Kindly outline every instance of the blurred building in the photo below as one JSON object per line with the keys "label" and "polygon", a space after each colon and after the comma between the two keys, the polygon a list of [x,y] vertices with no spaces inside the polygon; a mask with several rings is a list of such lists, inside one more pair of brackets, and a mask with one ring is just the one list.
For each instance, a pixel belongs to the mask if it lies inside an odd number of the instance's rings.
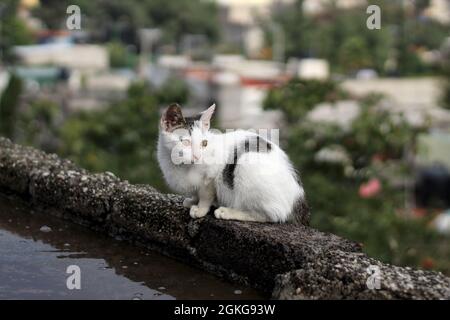
{"label": "blurred building", "polygon": [[292,3],[294,0],[248,0],[244,1],[240,0],[217,0],[217,2],[222,9],[226,12],[226,16],[227,20],[233,23],[247,26],[256,24],[257,18],[259,16],[263,17],[267,17],[270,15],[272,6],[276,3]]}
{"label": "blurred building", "polygon": [[417,155],[416,159],[417,163],[421,166],[428,166],[441,165],[445,166],[450,171],[450,133],[443,131],[439,130],[435,130],[428,133],[423,133],[418,136],[417,143]]}
{"label": "blurred building", "polygon": [[[214,91],[218,107],[218,114],[220,125],[224,128],[280,128],[282,120],[282,114],[279,110],[267,111],[263,111],[263,101],[266,96],[268,90],[273,87],[285,82],[289,78],[284,71],[284,65],[271,61],[251,60],[247,60],[241,57],[231,56],[219,56],[213,61],[216,71],[213,80]],[[232,59],[232,64],[229,59]]]}
{"label": "blurred building", "polygon": [[152,65],[148,75],[148,78],[152,84],[157,86],[172,78],[183,79],[188,86],[190,93],[189,103],[185,106],[187,114],[193,114],[203,110],[212,103],[217,103],[217,118],[222,128],[278,128],[282,119],[282,114],[279,110],[269,111],[264,111],[262,105],[267,92],[270,88],[285,82],[289,77],[284,70],[284,65],[273,61],[249,60],[240,55],[217,55],[213,57],[212,63],[196,62],[185,56],[160,56],[156,64]]}
{"label": "blurred building", "polygon": [[330,8],[331,5],[333,5],[337,8],[342,9],[349,9],[362,6],[368,4],[367,0],[305,0],[303,4],[303,9],[305,14],[313,15],[317,15],[321,14]]}
{"label": "blurred building", "polygon": [[109,66],[109,57],[106,48],[99,45],[77,44],[73,44],[67,41],[56,42],[34,45],[20,46],[16,46],[14,50],[16,54],[22,63],[29,66],[46,65],[51,65],[64,67],[72,69],[78,69],[88,71],[106,70]]}
{"label": "blurred building", "polygon": [[132,70],[110,70],[109,54],[106,46],[93,44],[76,44],[73,33],[63,30],[45,30],[37,33],[41,42],[33,45],[17,46],[13,48],[20,64],[13,69],[24,80],[27,87],[27,96],[31,99],[45,98],[54,101],[63,107],[64,111],[87,110],[95,110],[125,97],[128,87],[137,78]]}
{"label": "blurred building", "polygon": [[42,21],[32,16],[31,11],[31,10],[39,5],[39,0],[21,0],[18,7],[18,11],[17,14],[25,24],[30,30],[40,30],[44,28]]}
{"label": "blurred building", "polygon": [[445,24],[449,24],[450,22],[450,1],[446,0],[430,0],[430,4],[428,8],[426,9],[425,10],[424,14],[429,17],[440,22]]}
{"label": "blurred building", "polygon": [[4,90],[8,84],[9,83],[10,75],[7,71],[0,66],[0,98],[1,100],[1,96]]}
{"label": "blurred building", "polygon": [[360,106],[357,101],[349,100],[345,100],[341,101],[337,101],[336,103],[320,103],[312,110],[306,116],[308,120],[314,123],[320,124],[321,123],[331,124],[339,126],[341,129],[346,130],[350,129],[353,122],[360,114]]}
{"label": "blurred building", "polygon": [[402,113],[410,124],[414,126],[422,126],[429,123],[435,126],[445,127],[450,125],[450,111],[444,109],[439,106],[439,102],[442,90],[441,82],[439,78],[425,77],[419,78],[384,78],[363,80],[361,79],[349,79],[342,82],[342,87],[357,96],[364,96],[371,93],[382,93],[387,99],[382,103],[381,107],[395,113]]}
{"label": "blurred building", "polygon": [[225,43],[230,46],[230,50],[239,51],[243,49],[248,56],[255,57],[258,55],[264,43],[263,34],[257,23],[257,17],[268,17],[273,0],[250,0],[246,1],[230,0],[217,0],[219,7],[219,15],[222,35]]}
{"label": "blurred building", "polygon": [[330,69],[328,61],[323,59],[309,58],[304,59],[290,58],[287,63],[286,68],[287,72],[291,75],[298,78],[303,79],[312,79],[321,80],[328,79],[330,75]]}

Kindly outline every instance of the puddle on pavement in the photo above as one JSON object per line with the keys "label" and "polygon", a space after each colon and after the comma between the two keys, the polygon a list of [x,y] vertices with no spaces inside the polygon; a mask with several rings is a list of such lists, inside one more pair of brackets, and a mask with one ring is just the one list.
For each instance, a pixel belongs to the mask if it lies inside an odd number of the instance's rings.
{"label": "puddle on pavement", "polygon": [[[203,271],[186,265],[156,253],[111,238],[55,217],[36,212],[20,201],[0,194],[0,299],[260,299],[264,296],[252,289],[228,283]],[[81,290],[69,290],[65,282],[72,274],[65,273],[70,265],[79,266],[81,273]]]}

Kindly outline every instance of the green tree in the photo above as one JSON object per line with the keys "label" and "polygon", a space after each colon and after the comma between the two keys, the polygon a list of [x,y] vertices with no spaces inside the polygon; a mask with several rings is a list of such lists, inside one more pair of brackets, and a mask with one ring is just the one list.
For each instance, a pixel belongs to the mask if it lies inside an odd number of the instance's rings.
{"label": "green tree", "polygon": [[15,123],[17,118],[19,103],[20,96],[22,91],[22,81],[17,75],[11,74],[8,84],[0,98],[0,134],[9,138],[14,138],[14,133]]}
{"label": "green tree", "polygon": [[64,124],[61,134],[61,153],[70,158],[83,167],[95,171],[110,171],[121,177],[135,183],[149,183],[162,189],[164,185],[156,159],[156,143],[158,135],[159,112],[157,99],[148,92],[147,85],[139,83],[131,86],[126,100],[99,111],[84,112],[70,119]]}
{"label": "green tree", "polygon": [[441,75],[443,80],[443,84],[442,93],[440,104],[445,108],[450,109],[450,41],[448,37],[441,45],[440,50],[441,57],[440,70]]}
{"label": "green tree", "polygon": [[58,145],[59,123],[61,119],[61,114],[58,105],[51,101],[45,100],[40,100],[36,101],[33,101],[24,107],[23,109],[17,117],[17,121],[14,123],[16,134],[16,141],[21,144],[30,145],[51,153],[56,152]]}
{"label": "green tree", "polygon": [[113,42],[108,43],[107,47],[108,49],[110,65],[111,68],[120,68],[127,67],[129,63],[127,56],[128,56],[127,50],[125,46],[121,43],[117,41],[113,41]]}
{"label": "green tree", "polygon": [[370,165],[371,158],[376,155],[382,156],[383,158],[394,159],[401,159],[403,155],[406,146],[412,145],[418,130],[414,129],[405,121],[401,115],[394,116],[387,111],[376,110],[371,107],[364,107],[359,117],[352,123],[352,131],[347,140],[346,147],[355,161],[357,160],[359,166],[365,166]]}
{"label": "green tree", "polygon": [[345,91],[340,89],[337,83],[333,81],[305,80],[292,79],[284,86],[270,90],[263,104],[264,109],[269,110],[279,109],[285,113],[288,122],[295,123],[303,119],[307,112],[308,112],[320,102],[329,101],[333,101],[344,98],[348,95]]}
{"label": "green tree", "polygon": [[[308,23],[307,19],[303,13],[303,0],[297,0],[287,7],[282,7],[274,11],[272,17],[275,22],[281,25],[284,31],[286,40],[285,42],[286,48],[285,47],[287,57],[303,57],[308,55],[308,44],[305,40],[306,35],[309,30],[306,27]],[[267,27],[267,31],[271,44],[272,42],[271,37],[272,35],[268,25]]]}
{"label": "green tree", "polygon": [[188,99],[189,95],[189,89],[184,81],[176,78],[169,78],[160,88],[152,90],[152,92],[160,105],[167,105],[173,102],[176,102],[181,104],[185,103]]}
{"label": "green tree", "polygon": [[12,61],[14,57],[11,51],[13,46],[20,45],[29,44],[32,39],[31,33],[23,22],[17,16],[18,0],[5,0],[0,3],[0,21],[1,19],[0,28],[0,61],[4,61],[8,62]]}
{"label": "green tree", "polygon": [[218,11],[216,3],[212,1],[192,0],[102,0],[98,1],[80,0],[40,0],[41,4],[34,12],[39,17],[51,28],[59,28],[64,25],[66,17],[64,13],[68,5],[73,4],[80,6],[83,16],[82,20],[83,28],[92,30],[92,35],[99,40],[104,41],[119,40],[126,43],[140,44],[137,32],[140,28],[146,28],[157,27],[163,30],[163,42],[171,42],[178,41],[186,34],[198,33],[206,35],[211,42],[217,41],[219,35],[218,22]]}
{"label": "green tree", "polygon": [[371,66],[371,59],[368,48],[363,38],[354,36],[346,39],[342,45],[339,50],[339,62],[341,67],[348,71],[356,71],[359,69],[366,68]]}
{"label": "green tree", "polygon": [[[450,109],[450,61],[449,63],[448,60],[443,63],[442,69],[443,77],[443,92],[442,96],[441,101],[442,106],[448,109]],[[447,52],[447,55],[450,55],[449,52]],[[450,51],[450,48],[447,49]]]}
{"label": "green tree", "polygon": [[[366,26],[367,15],[364,6],[348,9],[337,8],[335,1],[330,1],[322,14],[315,16],[305,16],[303,12],[303,1],[299,0],[279,7],[272,14],[273,20],[281,25],[285,33],[286,43],[286,57],[314,57],[326,59],[330,62],[332,70],[344,73],[350,73],[359,67],[366,67],[373,68],[381,74],[385,73],[385,63],[388,57],[394,55],[397,63],[397,74],[402,75],[422,74],[433,71],[422,62],[417,54],[418,50],[426,49],[430,50],[437,49],[448,35],[448,26],[432,20],[422,17],[423,10],[428,4],[428,0],[416,1],[416,10],[412,12],[407,12],[402,0],[384,0],[370,1],[371,4],[379,5],[382,10],[382,28],[378,30],[369,30]],[[270,39],[270,32],[267,32],[269,43],[272,43]]]}

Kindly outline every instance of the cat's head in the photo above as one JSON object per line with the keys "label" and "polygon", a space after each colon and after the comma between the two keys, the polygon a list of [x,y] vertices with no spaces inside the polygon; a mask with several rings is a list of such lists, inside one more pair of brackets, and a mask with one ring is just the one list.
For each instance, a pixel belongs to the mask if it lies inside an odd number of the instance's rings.
{"label": "cat's head", "polygon": [[196,117],[184,117],[181,108],[178,104],[171,104],[165,111],[162,116],[160,122],[160,133],[163,145],[172,155],[172,159],[175,164],[183,164],[201,163],[203,155],[208,148],[209,138],[208,132],[210,128],[210,121],[215,109],[215,103]]}

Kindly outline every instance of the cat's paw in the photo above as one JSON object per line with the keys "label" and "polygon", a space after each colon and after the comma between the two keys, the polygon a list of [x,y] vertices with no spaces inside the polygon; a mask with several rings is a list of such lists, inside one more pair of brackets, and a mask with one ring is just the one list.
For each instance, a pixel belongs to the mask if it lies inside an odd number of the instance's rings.
{"label": "cat's paw", "polygon": [[186,208],[190,208],[196,203],[195,199],[191,198],[185,198],[183,202],[183,206]]}
{"label": "cat's paw", "polygon": [[209,209],[210,208],[206,208],[200,207],[196,205],[192,205],[190,209],[190,216],[195,219],[195,218],[199,218],[203,217],[208,213]]}
{"label": "cat's paw", "polygon": [[228,208],[226,207],[218,207],[214,212],[215,217],[218,219],[229,219],[228,214]]}

